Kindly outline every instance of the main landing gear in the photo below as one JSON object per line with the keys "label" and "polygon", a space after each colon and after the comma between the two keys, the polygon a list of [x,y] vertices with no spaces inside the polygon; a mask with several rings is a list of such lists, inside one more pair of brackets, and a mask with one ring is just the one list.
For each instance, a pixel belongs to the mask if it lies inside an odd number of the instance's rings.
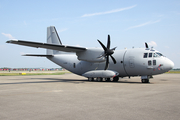
{"label": "main landing gear", "polygon": [[112,78],[114,79],[110,78],[100,78],[102,77],[94,78],[88,78],[88,81],[94,81],[101,82],[103,81],[108,82],[112,82],[110,81],[114,82],[118,82],[119,78],[120,77],[115,76],[117,77]]}
{"label": "main landing gear", "polygon": [[[117,77],[111,78],[100,78],[102,77],[94,78],[88,78],[88,81],[92,81],[103,82],[101,81],[110,82],[118,82],[119,78],[120,77],[115,76]],[[149,79],[153,77],[151,76],[141,76],[141,82],[144,83],[149,83]]]}

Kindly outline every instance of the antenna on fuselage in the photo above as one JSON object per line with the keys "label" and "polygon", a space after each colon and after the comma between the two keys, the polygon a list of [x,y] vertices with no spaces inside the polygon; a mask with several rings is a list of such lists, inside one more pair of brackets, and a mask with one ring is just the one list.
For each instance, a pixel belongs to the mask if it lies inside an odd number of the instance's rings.
{"label": "antenna on fuselage", "polygon": [[155,51],[153,47],[151,47],[151,51]]}
{"label": "antenna on fuselage", "polygon": [[147,50],[149,50],[148,44],[145,42],[146,51]]}
{"label": "antenna on fuselage", "polygon": [[145,47],[148,49],[149,48],[147,43],[145,41]]}

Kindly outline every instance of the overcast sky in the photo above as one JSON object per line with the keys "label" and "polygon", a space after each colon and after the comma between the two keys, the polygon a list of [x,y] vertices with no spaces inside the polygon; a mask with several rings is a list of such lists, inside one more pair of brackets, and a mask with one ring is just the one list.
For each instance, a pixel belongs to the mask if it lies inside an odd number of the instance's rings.
{"label": "overcast sky", "polygon": [[46,53],[45,49],[39,49],[4,43],[10,39],[16,39],[41,42],[46,42],[46,31],[48,26],[54,25],[56,28],[63,44],[87,47],[101,47],[97,40],[97,39],[101,40],[105,45],[107,41],[107,35],[111,34],[111,48],[117,46],[117,49],[145,47],[143,42],[148,42],[149,46],[152,46],[170,59],[175,63],[175,68],[180,68],[180,0],[1,0],[0,3],[0,42],[0,67],[60,67],[45,58],[35,57],[25,57],[20,55],[24,53]]}

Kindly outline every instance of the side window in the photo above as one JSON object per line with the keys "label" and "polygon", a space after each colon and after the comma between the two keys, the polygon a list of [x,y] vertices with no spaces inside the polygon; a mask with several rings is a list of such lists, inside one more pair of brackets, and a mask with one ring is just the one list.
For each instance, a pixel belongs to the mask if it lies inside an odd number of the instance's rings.
{"label": "side window", "polygon": [[149,53],[149,57],[152,57],[152,53]]}
{"label": "side window", "polygon": [[148,54],[149,53],[144,53],[144,54],[143,58],[147,58]]}
{"label": "side window", "polygon": [[156,65],[156,60],[153,60],[153,65]]}
{"label": "side window", "polygon": [[150,66],[152,65],[151,60],[148,61],[148,62],[149,67]]}

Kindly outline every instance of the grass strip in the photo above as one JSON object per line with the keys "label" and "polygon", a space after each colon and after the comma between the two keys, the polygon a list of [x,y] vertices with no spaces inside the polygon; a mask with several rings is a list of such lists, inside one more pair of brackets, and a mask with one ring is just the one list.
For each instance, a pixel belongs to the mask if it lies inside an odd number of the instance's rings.
{"label": "grass strip", "polygon": [[165,73],[170,74],[180,74],[180,70],[172,70],[168,72]]}
{"label": "grass strip", "polygon": [[0,76],[19,76],[32,75],[62,75],[66,73],[69,73],[67,72],[57,72],[53,73],[28,73],[24,74],[20,73],[0,73]]}

